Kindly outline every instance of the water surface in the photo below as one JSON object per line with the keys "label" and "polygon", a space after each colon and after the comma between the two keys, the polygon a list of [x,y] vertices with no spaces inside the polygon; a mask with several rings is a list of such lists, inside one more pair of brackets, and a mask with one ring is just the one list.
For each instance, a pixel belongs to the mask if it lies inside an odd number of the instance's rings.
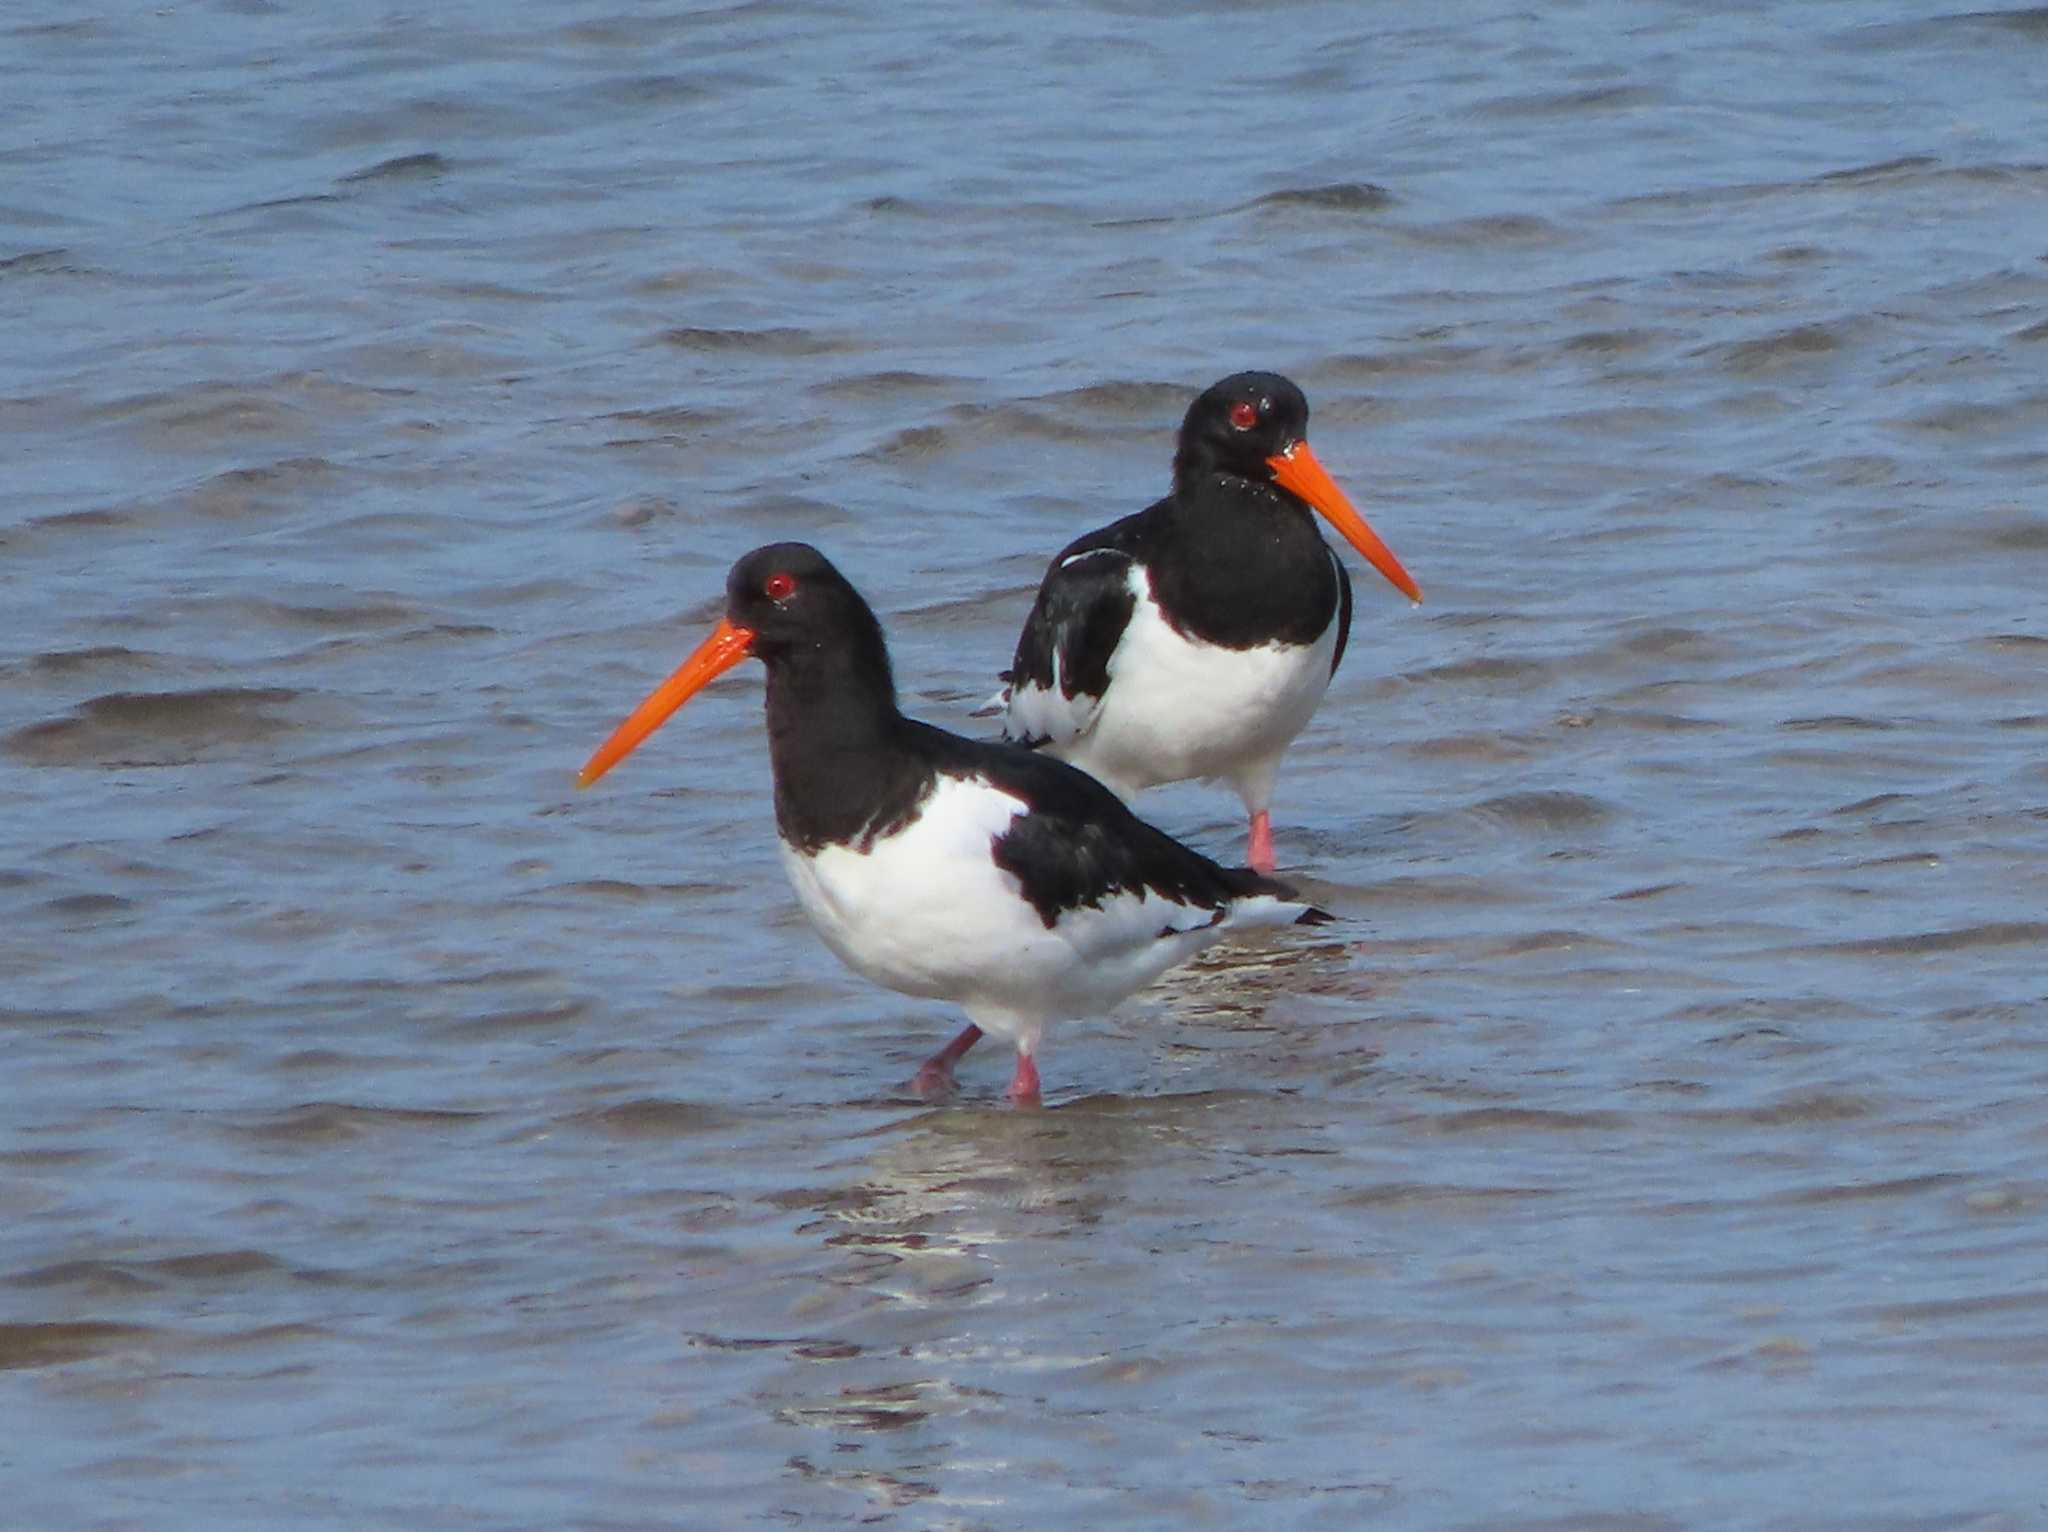
{"label": "water surface", "polygon": [[[2028,1528],[2048,1514],[2048,1133],[2047,517],[2048,177],[2037,130],[2048,15],[1899,6],[1198,7],[482,6],[346,17],[246,2],[82,13],[31,0],[0,31],[0,419],[10,472],[0,527],[1,1462],[21,1525],[74,1528],[834,1526]],[[760,541],[814,540],[864,588],[889,626],[908,707],[954,727],[992,686],[1048,554],[1163,488],[1173,427],[1194,389],[1243,366],[1279,367],[1308,389],[1316,448],[1426,588],[1416,611],[1366,575],[1348,662],[1280,781],[1280,861],[1346,923],[1210,958],[1047,1049],[1044,1114],[1002,1108],[1003,1059],[974,1057],[957,1103],[923,1109],[894,1089],[958,1018],[863,986],[811,940],[780,881],[753,671],[721,684],[589,795],[572,770],[715,616],[726,566]],[[1212,852],[1241,849],[1235,800],[1187,786],[1148,796],[1147,814]]]}

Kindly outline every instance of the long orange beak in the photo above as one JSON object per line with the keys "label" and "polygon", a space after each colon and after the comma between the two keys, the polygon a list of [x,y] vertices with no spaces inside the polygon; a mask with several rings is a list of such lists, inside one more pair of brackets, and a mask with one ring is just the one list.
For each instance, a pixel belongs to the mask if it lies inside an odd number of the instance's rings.
{"label": "long orange beak", "polygon": [[587,762],[576,777],[579,789],[589,787],[649,736],[702,687],[749,656],[755,633],[722,618],[713,631],[675,672],[639,705]]}
{"label": "long orange beak", "polygon": [[1306,441],[1298,441],[1281,453],[1266,460],[1274,473],[1275,482],[1303,500],[1329,520],[1353,547],[1412,601],[1419,603],[1423,597],[1419,587],[1384,542],[1377,536],[1313,454]]}

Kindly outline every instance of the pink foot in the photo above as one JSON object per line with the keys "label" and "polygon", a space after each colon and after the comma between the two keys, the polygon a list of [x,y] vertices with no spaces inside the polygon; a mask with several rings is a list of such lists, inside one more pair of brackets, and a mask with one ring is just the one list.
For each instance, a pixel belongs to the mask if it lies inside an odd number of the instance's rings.
{"label": "pink foot", "polygon": [[1276,868],[1268,811],[1260,810],[1251,815],[1247,860],[1253,870],[1263,875],[1271,876]]}
{"label": "pink foot", "polygon": [[909,1090],[921,1099],[929,1101],[952,1094],[956,1088],[952,1066],[984,1035],[977,1026],[970,1024],[941,1049],[922,1064],[909,1083]]}
{"label": "pink foot", "polygon": [[1018,1108],[1036,1108],[1041,1105],[1040,1080],[1032,1055],[1020,1052],[1018,1056],[1015,1073],[1006,1094],[1011,1103]]}

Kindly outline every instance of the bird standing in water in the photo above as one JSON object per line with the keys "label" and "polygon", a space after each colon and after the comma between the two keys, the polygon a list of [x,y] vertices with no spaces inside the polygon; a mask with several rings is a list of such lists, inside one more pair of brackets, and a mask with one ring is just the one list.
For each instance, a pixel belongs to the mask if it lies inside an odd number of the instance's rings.
{"label": "bird standing in water", "polygon": [[1218,865],[1139,819],[1097,781],[1058,760],[1011,745],[967,740],[901,714],[884,637],[870,606],[823,555],[809,545],[782,542],[746,554],[729,573],[726,616],[682,666],[644,701],[581,770],[579,786],[594,783],[709,681],[751,655],[765,662],[767,728],[781,855],[799,902],[829,948],[863,977],[906,994],[958,1002],[971,1024],[920,1068],[912,1088],[925,1097],[951,1089],[954,1065],[986,1031],[1010,1040],[1018,1052],[1009,1098],[1036,1105],[1041,1091],[1035,1057],[1055,1021],[1103,1013],[1171,967],[1235,930],[1331,920],[1268,876]]}
{"label": "bird standing in water", "polygon": [[1308,405],[1299,387],[1276,373],[1245,372],[1220,380],[1192,402],[1179,433],[1171,494],[1146,509],[1078,538],[1054,557],[1021,633],[1004,689],[986,710],[1004,712],[1006,738],[1078,765],[1128,800],[1145,787],[1194,778],[1226,780],[1240,793],[1249,821],[1248,862],[1263,874],[1275,869],[1268,807],[1280,759],[1313,714],[1346,650],[1354,600],[1347,571],[1310,514],[1318,511],[1392,584],[1419,603],[1421,590],[1322,467],[1306,442]]}

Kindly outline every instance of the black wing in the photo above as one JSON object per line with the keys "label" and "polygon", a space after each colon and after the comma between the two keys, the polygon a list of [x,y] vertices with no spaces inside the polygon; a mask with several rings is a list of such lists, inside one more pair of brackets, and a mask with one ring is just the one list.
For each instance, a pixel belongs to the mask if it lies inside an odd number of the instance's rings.
{"label": "black wing", "polygon": [[1329,556],[1336,570],[1339,586],[1338,628],[1336,642],[1331,661],[1331,674],[1334,675],[1345,653],[1353,611],[1353,595],[1351,582],[1343,561],[1334,549],[1329,549]]}
{"label": "black wing", "polygon": [[1135,608],[1131,572],[1158,506],[1076,539],[1053,558],[1021,633],[1007,681],[1005,736],[1030,748],[1067,744],[1091,728],[1109,684],[1108,665]]}
{"label": "black wing", "polygon": [[[1297,897],[1290,886],[1247,869],[1222,866],[1137,817],[1112,792],[1089,775],[1058,760],[1010,745],[970,742],[933,729],[931,750],[940,769],[981,776],[1028,807],[994,843],[994,861],[1017,878],[1024,894],[1049,929],[1065,911],[1100,906],[1115,894],[1150,892],[1222,919],[1233,901],[1262,894],[1291,901]],[[1325,912],[1306,906],[1297,923],[1318,924],[1331,919]]]}

